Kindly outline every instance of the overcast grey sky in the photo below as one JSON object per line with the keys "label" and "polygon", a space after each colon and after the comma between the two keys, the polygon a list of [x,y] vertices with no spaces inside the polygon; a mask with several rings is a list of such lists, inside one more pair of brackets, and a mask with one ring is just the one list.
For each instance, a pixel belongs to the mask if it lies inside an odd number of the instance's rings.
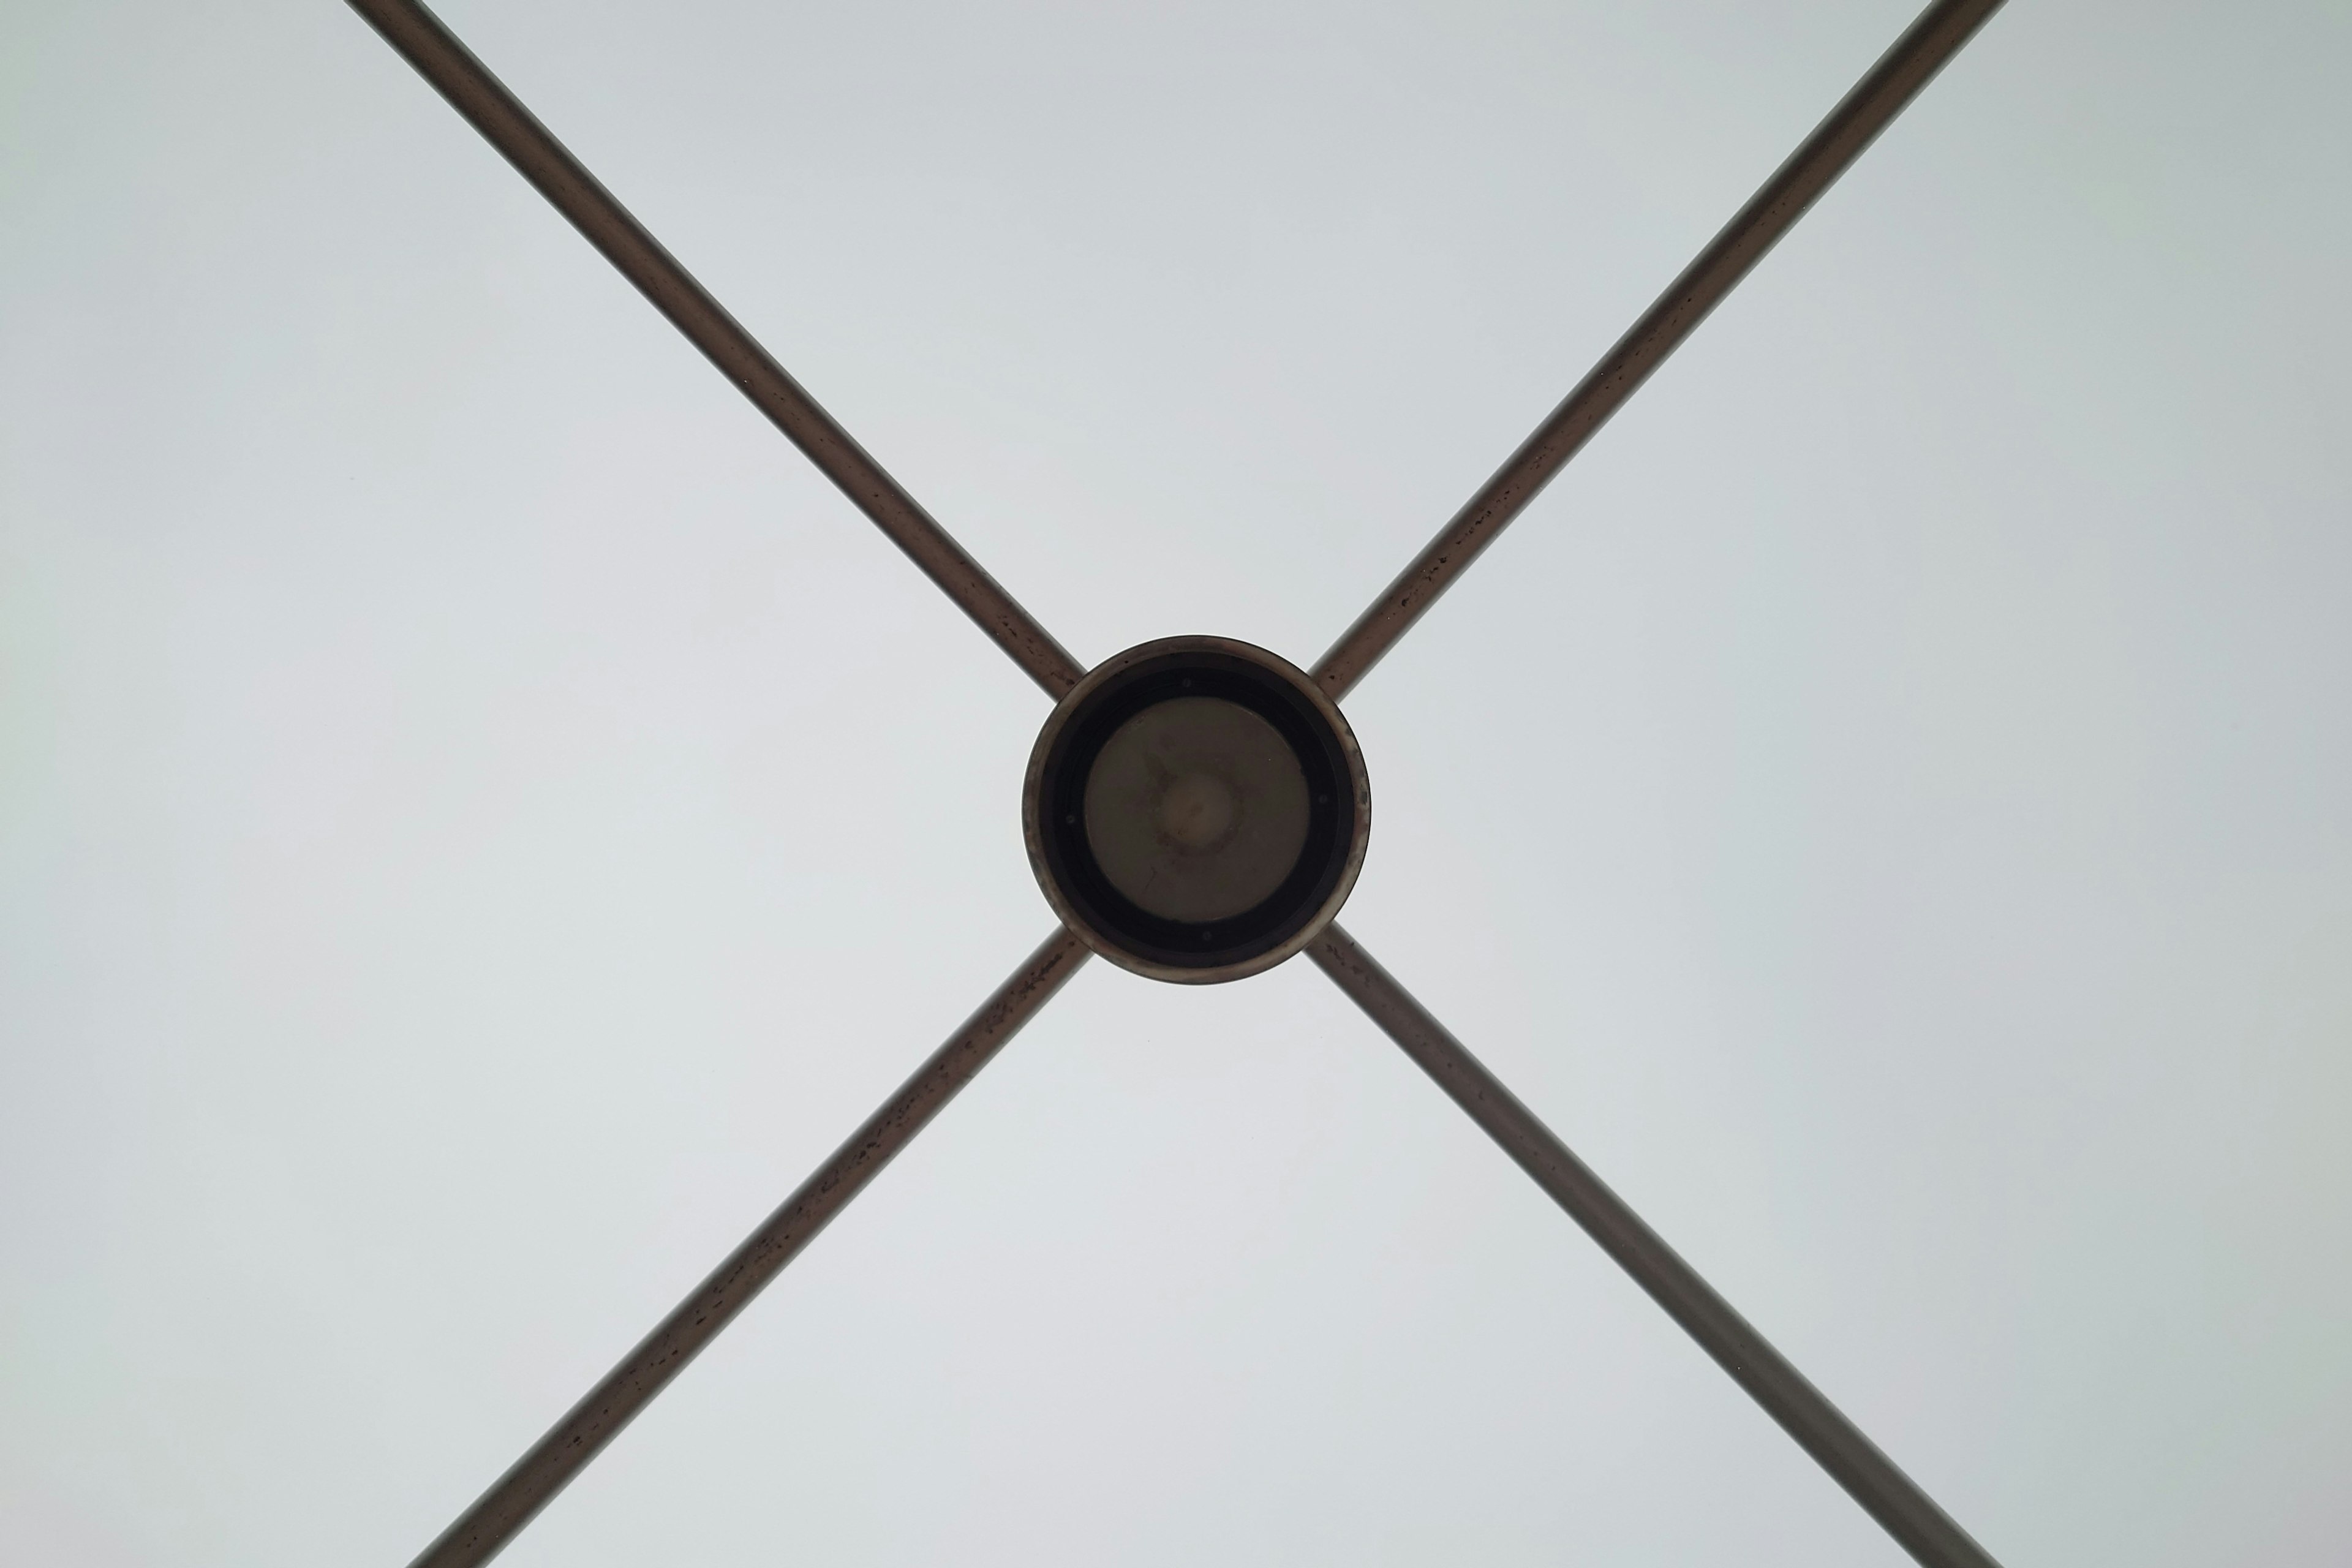
{"label": "overcast grey sky", "polygon": [[[344,6],[323,0],[13,0],[0,22],[0,1562],[68,1568],[404,1563],[895,1085],[1048,929],[1015,819],[1040,695]],[[2007,1564],[2341,1564],[2352,1526],[2352,14],[2339,0],[2223,6],[2016,0],[1349,701],[1377,805],[1350,928]],[[1178,632],[1239,636],[1310,662],[1906,24],[1912,2],[1161,6],[446,0],[442,14],[758,336],[1084,660]],[[1308,965],[1192,990],[1094,965],[509,1554],[525,1564],[1894,1564],[1878,1530]]]}

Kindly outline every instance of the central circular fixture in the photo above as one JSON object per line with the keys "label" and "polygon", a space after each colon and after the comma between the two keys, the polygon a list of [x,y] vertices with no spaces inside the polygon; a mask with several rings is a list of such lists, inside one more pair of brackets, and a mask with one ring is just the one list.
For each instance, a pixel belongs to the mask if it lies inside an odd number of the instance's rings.
{"label": "central circular fixture", "polygon": [[1201,984],[1235,979],[1270,967],[1297,952],[1332,919],[1351,890],[1368,845],[1370,790],[1360,751],[1340,712],[1305,673],[1266,650],[1231,639],[1194,636],[1145,643],[1100,664],[1062,700],[1040,733],[1025,776],[1024,830],[1034,873],[1056,913],[1089,947],[1127,968],[1159,980]]}

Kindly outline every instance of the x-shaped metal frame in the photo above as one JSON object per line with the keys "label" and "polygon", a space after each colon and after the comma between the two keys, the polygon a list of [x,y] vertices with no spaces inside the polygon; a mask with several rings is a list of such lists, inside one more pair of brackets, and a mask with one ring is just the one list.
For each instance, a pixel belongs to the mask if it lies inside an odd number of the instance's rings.
{"label": "x-shaped metal frame", "polygon": [[[1060,700],[1086,670],[954,541],[625,210],[418,0],[352,0],[349,3],[1048,694]],[[1311,675],[1335,702],[1348,693],[1986,21],[2002,0],[1935,0],[1663,294],[1325,656]],[[1307,949],[1315,962],[1909,1552],[1931,1568],[1994,1568],[1993,1559],[1755,1331],[1351,937],[1333,922]],[[953,1036],[717,1269],[416,1559],[412,1568],[472,1568],[495,1555],[799,1253],[1063,985],[1089,954],[1076,935],[1058,928]]]}

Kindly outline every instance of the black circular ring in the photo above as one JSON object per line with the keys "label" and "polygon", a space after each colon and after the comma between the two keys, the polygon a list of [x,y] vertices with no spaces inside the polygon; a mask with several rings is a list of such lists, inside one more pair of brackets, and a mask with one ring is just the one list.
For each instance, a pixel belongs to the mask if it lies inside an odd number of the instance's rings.
{"label": "black circular ring", "polygon": [[[1254,973],[1293,954],[1334,915],[1352,887],[1368,837],[1370,795],[1360,753],[1338,711],[1303,673],[1263,649],[1223,638],[1188,637],[1147,644],[1108,661],[1065,698],[1038,740],[1024,795],[1024,833],[1041,885],[1067,924],[1099,952],[1154,978],[1204,983]],[[1097,862],[1087,832],[1085,790],[1096,759],[1115,732],[1134,715],[1163,701],[1194,696],[1223,699],[1256,714],[1274,728],[1297,759],[1307,787],[1309,826],[1297,860],[1281,884],[1257,905],[1228,917],[1201,923],[1173,920],[1144,910],[1113,886]]]}

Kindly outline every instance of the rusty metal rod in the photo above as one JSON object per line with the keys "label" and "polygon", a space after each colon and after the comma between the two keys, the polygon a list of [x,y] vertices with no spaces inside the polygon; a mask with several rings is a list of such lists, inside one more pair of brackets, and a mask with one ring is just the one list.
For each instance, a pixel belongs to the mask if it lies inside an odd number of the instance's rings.
{"label": "rusty metal rod", "polygon": [[349,0],[351,5],[884,532],[1056,700],[1082,678],[1084,668],[981,567],[685,269],[419,0]]}
{"label": "rusty metal rod", "polygon": [[1004,1046],[1085,962],[1089,951],[1066,930],[1057,929],[951,1037],[692,1293],[418,1557],[412,1568],[473,1568],[490,1560],[724,1329]]}
{"label": "rusty metal rod", "polygon": [[1931,1568],[1999,1568],[1994,1560],[1785,1359],[1356,942],[1334,922],[1307,950],[1329,977],[1509,1155],[1916,1560]]}
{"label": "rusty metal rod", "polygon": [[1349,690],[1501,532],[1978,30],[2002,0],[1936,0],[1626,333],[1326,654],[1314,675],[1334,701]]}

